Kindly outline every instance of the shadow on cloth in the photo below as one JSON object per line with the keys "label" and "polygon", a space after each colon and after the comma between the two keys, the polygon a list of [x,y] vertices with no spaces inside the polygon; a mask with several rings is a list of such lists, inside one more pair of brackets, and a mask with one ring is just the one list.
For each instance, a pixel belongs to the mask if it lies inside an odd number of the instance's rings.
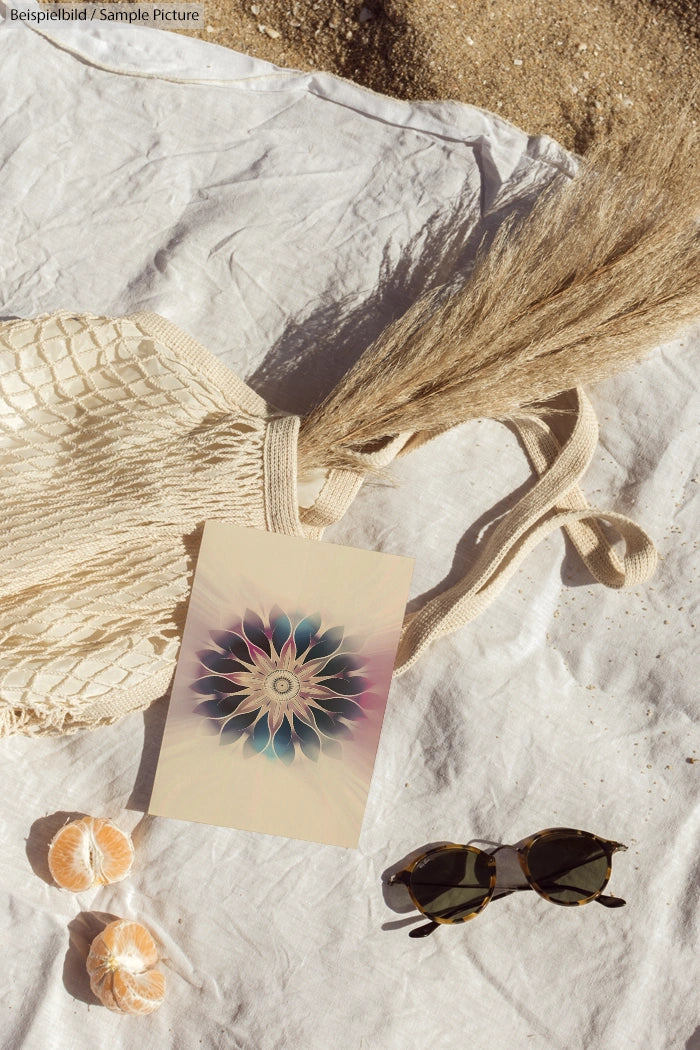
{"label": "shadow on cloth", "polygon": [[425,923],[425,915],[416,912],[415,906],[409,895],[406,885],[402,883],[392,883],[391,879],[410,865],[412,861],[425,852],[448,844],[447,840],[439,840],[422,845],[411,851],[398,861],[386,868],[382,873],[382,893],[385,904],[391,910],[399,914],[413,913],[409,918],[384,922],[380,928],[384,931],[394,931],[408,926],[420,921]]}
{"label": "shadow on cloth", "polygon": [[[479,516],[468,528],[456,545],[451,566],[444,578],[427,591],[410,600],[407,606],[407,612],[413,612],[438,595],[444,592],[457,583],[477,562],[495,526],[533,486],[535,478],[531,478]],[[562,583],[567,587],[591,586],[597,584],[565,532],[565,553],[560,569]],[[507,586],[513,585],[511,580]]]}
{"label": "shadow on cloth", "polygon": [[424,604],[456,584],[476,564],[493,529],[497,523],[533,485],[534,480],[530,479],[500,500],[478,517],[467,529],[457,543],[454,552],[452,563],[447,574],[429,590],[413,598],[407,605],[407,612],[414,612]]}
{"label": "shadow on cloth", "polygon": [[536,197],[534,190],[516,200],[511,200],[474,222],[473,209],[474,188],[466,187],[453,203],[454,221],[440,224],[434,234],[429,224],[420,230],[402,247],[400,260],[390,259],[386,250],[372,293],[358,301],[358,295],[322,300],[309,314],[289,321],[284,332],[268,352],[264,360],[246,381],[262,397],[281,411],[305,415],[334,389],[342,377],[389,324],[400,316],[423,295],[438,290],[440,295],[451,295],[467,280],[481,251],[486,252],[504,221],[521,219],[529,212]]}
{"label": "shadow on cloth", "polygon": [[169,697],[165,696],[151,704],[143,713],[144,727],[144,741],[139,766],[135,779],[134,786],[125,808],[132,811],[146,812],[149,804],[159,755],[168,711]]}
{"label": "shadow on cloth", "polygon": [[86,968],[86,962],[92,941],[102,932],[107,925],[120,917],[108,913],[96,912],[81,912],[68,924],[69,936],[69,946],[64,960],[63,981],[65,989],[72,997],[89,1005],[102,1006],[100,1002],[91,990],[89,977]]}

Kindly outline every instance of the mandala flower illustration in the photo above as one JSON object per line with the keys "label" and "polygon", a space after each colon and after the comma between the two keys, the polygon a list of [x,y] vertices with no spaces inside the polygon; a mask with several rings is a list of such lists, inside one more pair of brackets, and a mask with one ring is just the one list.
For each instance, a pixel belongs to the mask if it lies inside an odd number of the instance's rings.
{"label": "mandala flower illustration", "polygon": [[219,743],[231,743],[246,735],[254,750],[290,764],[299,750],[308,759],[318,760],[323,739],[336,740],[351,736],[351,725],[363,717],[362,696],[370,684],[358,673],[366,667],[352,640],[344,639],[344,627],[336,626],[323,629],[321,616],[316,614],[303,617],[296,623],[276,604],[269,612],[268,623],[248,608],[242,620],[229,630],[212,632],[213,645],[198,654],[203,674],[192,686],[196,692],[207,697],[194,710],[219,724]]}

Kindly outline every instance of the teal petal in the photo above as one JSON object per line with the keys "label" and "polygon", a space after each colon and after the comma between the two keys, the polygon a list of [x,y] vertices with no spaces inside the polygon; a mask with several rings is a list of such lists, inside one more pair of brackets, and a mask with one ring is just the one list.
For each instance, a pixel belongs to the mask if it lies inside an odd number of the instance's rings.
{"label": "teal petal", "polygon": [[270,733],[267,715],[258,721],[254,727],[252,739],[252,745],[256,751],[260,752],[264,751],[270,741]]}
{"label": "teal petal", "polygon": [[337,650],[343,640],[344,630],[342,627],[334,627],[326,631],[321,637],[317,643],[312,646],[304,660],[306,662],[319,658],[329,656]]}
{"label": "teal petal", "polygon": [[279,606],[275,605],[271,610],[270,615],[270,625],[272,629],[272,643],[277,653],[280,653],[282,648],[291,636],[291,620],[283,611]]}
{"label": "teal petal", "polygon": [[266,634],[265,634],[263,621],[256,613],[249,609],[247,609],[244,616],[243,625],[246,637],[250,642],[264,652],[267,656],[271,656],[270,644]]}
{"label": "teal petal", "polygon": [[310,644],[312,636],[318,631],[321,623],[321,617],[317,614],[306,617],[300,621],[295,630],[294,635],[297,656],[301,656],[308,648]]}
{"label": "teal petal", "polygon": [[285,764],[290,764],[294,758],[294,746],[292,742],[290,723],[285,718],[275,733],[272,742],[273,749],[278,758]]}
{"label": "teal petal", "polygon": [[320,740],[317,734],[313,728],[295,716],[293,716],[293,727],[299,741],[300,747],[304,755],[313,761],[318,761],[320,750]]}

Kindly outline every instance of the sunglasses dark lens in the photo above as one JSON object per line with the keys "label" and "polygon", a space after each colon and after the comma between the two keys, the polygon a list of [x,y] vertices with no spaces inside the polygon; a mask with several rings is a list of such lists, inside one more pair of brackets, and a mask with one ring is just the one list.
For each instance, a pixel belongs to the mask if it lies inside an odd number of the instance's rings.
{"label": "sunglasses dark lens", "polygon": [[536,840],[527,853],[527,864],[532,880],[536,887],[554,901],[566,904],[571,904],[587,900],[605,887],[608,875],[609,856],[602,844],[587,836],[577,836],[562,832]]}
{"label": "sunglasses dark lens", "polygon": [[489,893],[490,871],[487,854],[461,848],[439,850],[420,861],[413,870],[410,882],[413,895],[421,910],[431,918],[453,922],[459,921],[481,909]]}

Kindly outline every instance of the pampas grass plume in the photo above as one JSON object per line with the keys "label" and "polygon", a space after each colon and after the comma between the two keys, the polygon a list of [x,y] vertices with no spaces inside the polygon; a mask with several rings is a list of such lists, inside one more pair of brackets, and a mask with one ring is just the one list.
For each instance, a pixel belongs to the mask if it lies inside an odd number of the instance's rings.
{"label": "pampas grass plume", "polygon": [[687,109],[663,116],[659,130],[624,147],[604,144],[587,153],[575,178],[559,176],[543,192],[524,222],[503,224],[489,250],[481,253],[465,286],[448,298],[435,293],[422,298],[378,337],[325,400],[302,421],[299,444],[300,469],[341,467],[365,471],[354,452],[398,434],[413,432],[427,435],[477,417],[507,418],[538,410],[535,405],[575,386],[601,380],[627,368],[659,343],[669,340],[700,315],[700,166],[697,149],[698,135]]}

